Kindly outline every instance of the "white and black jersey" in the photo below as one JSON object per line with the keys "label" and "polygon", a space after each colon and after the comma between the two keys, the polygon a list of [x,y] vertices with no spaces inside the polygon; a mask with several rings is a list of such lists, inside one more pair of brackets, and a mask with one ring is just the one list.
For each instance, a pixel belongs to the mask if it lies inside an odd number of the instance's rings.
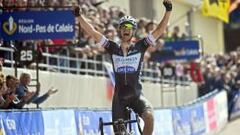
{"label": "white and black jersey", "polygon": [[140,40],[134,44],[131,44],[129,48],[126,56],[125,57],[123,51],[120,46],[120,45],[103,37],[100,43],[106,50],[110,55],[112,60],[115,77],[116,84],[115,87],[115,92],[117,92],[120,98],[127,99],[133,99],[137,97],[139,97],[142,92],[142,84],[141,86],[139,75],[140,77],[141,70],[144,54],[148,47],[154,42],[153,39],[152,35],[151,35]]}

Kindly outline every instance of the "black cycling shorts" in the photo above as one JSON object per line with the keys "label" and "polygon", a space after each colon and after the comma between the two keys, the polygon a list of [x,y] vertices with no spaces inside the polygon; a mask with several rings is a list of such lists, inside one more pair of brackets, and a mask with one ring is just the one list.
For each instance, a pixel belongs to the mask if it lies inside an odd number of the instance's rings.
{"label": "black cycling shorts", "polygon": [[138,97],[133,100],[126,100],[120,99],[118,95],[116,94],[114,94],[112,105],[112,117],[113,121],[115,121],[121,118],[122,119],[126,120],[130,118],[128,118],[128,112],[127,114],[126,107],[132,108],[131,109],[141,117],[142,113],[147,110],[152,111],[153,109],[151,104],[142,94]]}

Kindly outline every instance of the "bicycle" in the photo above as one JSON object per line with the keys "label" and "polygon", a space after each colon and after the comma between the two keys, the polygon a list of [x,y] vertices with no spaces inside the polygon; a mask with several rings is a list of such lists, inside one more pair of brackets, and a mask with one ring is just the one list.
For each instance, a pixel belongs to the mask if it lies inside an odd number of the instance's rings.
{"label": "bicycle", "polygon": [[[129,116],[129,119],[128,120],[120,119],[116,120],[118,121],[110,122],[103,122],[103,120],[101,116],[99,119],[99,128],[101,135],[105,135],[104,134],[103,130],[104,126],[116,126],[116,127],[118,131],[117,135],[134,135],[134,133],[133,133],[131,124],[133,123],[137,123],[138,129],[138,130],[140,134],[141,135],[143,134],[140,126],[140,122],[139,115],[135,113],[135,120],[131,120],[131,112],[133,112],[131,108],[127,107],[126,108],[127,112]],[[127,126],[128,124],[129,128],[127,130]]]}

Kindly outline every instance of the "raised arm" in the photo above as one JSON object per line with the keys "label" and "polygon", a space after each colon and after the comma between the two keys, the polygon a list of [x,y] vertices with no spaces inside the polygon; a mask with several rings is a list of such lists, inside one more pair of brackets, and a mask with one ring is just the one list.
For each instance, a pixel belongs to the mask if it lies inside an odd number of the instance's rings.
{"label": "raised arm", "polygon": [[75,7],[73,12],[75,16],[76,16],[78,21],[80,24],[81,28],[83,28],[88,34],[92,36],[97,43],[99,43],[101,40],[103,36],[100,32],[99,32],[89,23],[87,21],[83,15],[81,15],[80,7]]}
{"label": "raised arm", "polygon": [[152,33],[154,39],[158,39],[164,32],[167,26],[170,16],[172,9],[172,4],[171,0],[164,0],[163,3],[164,7],[165,5],[166,11],[163,18],[160,23],[159,23],[157,27]]}

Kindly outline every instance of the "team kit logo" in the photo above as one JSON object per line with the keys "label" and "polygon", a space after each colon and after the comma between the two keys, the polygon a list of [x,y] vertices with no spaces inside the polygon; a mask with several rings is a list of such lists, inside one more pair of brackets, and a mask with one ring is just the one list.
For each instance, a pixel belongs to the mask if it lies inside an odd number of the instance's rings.
{"label": "team kit logo", "polygon": [[16,32],[17,28],[17,23],[15,22],[13,17],[11,15],[8,20],[3,22],[2,27],[4,32],[9,35],[12,35]]}
{"label": "team kit logo", "polygon": [[142,54],[139,53],[129,56],[126,57],[115,55],[112,56],[114,65],[114,68],[115,72],[120,73],[129,73],[136,72],[138,68],[139,62],[140,64],[141,55]]}

